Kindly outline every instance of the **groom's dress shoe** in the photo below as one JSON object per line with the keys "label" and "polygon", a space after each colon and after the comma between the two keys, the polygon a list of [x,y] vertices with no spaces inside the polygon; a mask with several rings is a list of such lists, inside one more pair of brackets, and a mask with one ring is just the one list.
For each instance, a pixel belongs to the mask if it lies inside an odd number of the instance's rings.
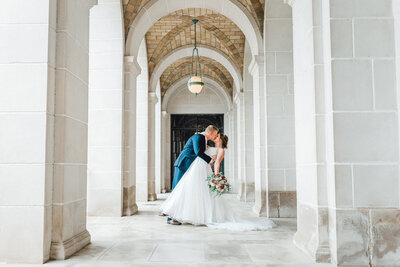
{"label": "groom's dress shoe", "polygon": [[180,223],[180,222],[170,218],[168,218],[167,223],[173,225],[180,225],[183,223]]}

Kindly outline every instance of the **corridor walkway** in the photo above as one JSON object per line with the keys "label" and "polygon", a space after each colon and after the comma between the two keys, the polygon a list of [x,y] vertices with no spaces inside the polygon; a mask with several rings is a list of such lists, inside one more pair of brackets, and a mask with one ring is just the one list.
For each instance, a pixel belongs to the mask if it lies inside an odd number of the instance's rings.
{"label": "corridor walkway", "polygon": [[[167,225],[164,218],[156,216],[161,200],[155,202],[139,203],[139,214],[131,217],[114,218],[100,217],[88,217],[88,229],[92,236],[92,243],[87,247],[66,261],[52,261],[46,264],[53,266],[138,266],[283,266],[334,266],[329,264],[315,264],[292,244],[292,237],[295,232],[296,219],[281,219],[275,220],[279,227],[263,232],[227,232],[220,230],[211,230],[206,227],[194,227],[190,225],[175,226]],[[240,215],[251,216],[251,205],[237,201],[234,195],[230,195],[232,205]],[[161,195],[159,199],[164,199],[167,195]]]}

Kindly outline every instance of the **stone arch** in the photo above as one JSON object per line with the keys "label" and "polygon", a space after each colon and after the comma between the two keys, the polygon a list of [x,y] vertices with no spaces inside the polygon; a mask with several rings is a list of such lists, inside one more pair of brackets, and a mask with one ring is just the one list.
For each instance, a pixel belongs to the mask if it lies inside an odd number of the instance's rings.
{"label": "stone arch", "polygon": [[[220,63],[215,60],[211,58],[201,56],[200,61],[202,76],[208,76],[215,80],[219,81],[221,85],[222,85],[226,88],[228,92],[232,93],[233,85],[233,78],[227,69]],[[170,65],[168,67],[162,74],[160,78],[161,88],[163,94],[167,91],[169,87],[177,81],[183,76],[189,75],[191,71],[191,57],[186,57],[176,61]]]}
{"label": "stone arch", "polygon": [[[234,89],[239,90],[242,86],[242,79],[240,70],[237,67],[230,59],[230,58],[219,50],[209,46],[199,45],[202,56],[208,57],[213,59],[222,64],[229,72],[233,78],[234,82]],[[186,46],[175,50],[171,53],[159,61],[159,62],[155,67],[153,72],[150,78],[150,91],[155,91],[156,86],[158,81],[162,74],[171,64],[180,59],[186,57],[191,56],[193,47],[191,46]]]}
{"label": "stone arch", "polygon": [[167,0],[152,0],[145,5],[138,13],[130,28],[131,28],[128,34],[126,44],[126,54],[136,56],[140,45],[140,42],[144,37],[146,33],[155,22],[172,12],[185,8],[204,8],[216,11],[225,16],[235,23],[239,27],[246,37],[249,42],[251,49],[253,55],[261,54],[263,48],[262,43],[263,43],[261,34],[257,23],[251,14],[241,3],[236,0],[204,1],[191,1],[183,3],[179,1],[172,2]]}
{"label": "stone arch", "polygon": [[[204,77],[204,81],[208,84],[210,89],[223,99],[225,103],[226,111],[230,110],[231,108],[232,103],[232,99],[228,92],[225,89],[223,85],[213,79],[208,77]],[[184,76],[178,81],[172,85],[171,86],[167,91],[162,100],[162,110],[166,110],[169,102],[172,96],[173,96],[183,88],[187,86],[187,81],[189,78],[189,76]]]}
{"label": "stone arch", "polygon": [[[199,19],[198,26],[200,30],[203,29],[208,32],[221,42],[222,47],[223,46],[231,60],[240,68],[242,64],[241,60],[241,56],[240,52],[238,48],[229,38],[222,30],[210,23],[211,18],[204,16],[200,16],[196,18]],[[149,59],[150,72],[152,72],[154,68],[154,64],[157,65],[160,59],[161,59],[167,54],[171,53],[175,49],[167,46],[170,40],[173,39],[189,28],[193,27],[193,23],[190,19],[195,17],[190,17],[185,19],[183,23],[178,25],[166,34],[160,41],[157,46],[154,52]],[[210,42],[202,45],[211,46]],[[203,40],[199,40],[200,43]]]}
{"label": "stone arch", "polygon": [[[238,0],[239,4],[240,3],[246,8],[256,21],[258,26],[262,33],[263,29],[263,21],[264,17],[263,15],[264,5],[264,1],[258,0]],[[139,10],[146,4],[148,0],[147,1],[141,0],[124,0],[124,5],[125,27],[127,33],[131,24],[131,23],[135,18]],[[294,1],[292,0],[284,0],[287,1]]]}

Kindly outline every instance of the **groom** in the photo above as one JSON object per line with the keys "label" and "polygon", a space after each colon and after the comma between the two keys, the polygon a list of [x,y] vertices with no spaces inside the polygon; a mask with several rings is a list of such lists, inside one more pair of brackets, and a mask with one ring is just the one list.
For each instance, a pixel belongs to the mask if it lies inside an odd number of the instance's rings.
{"label": "groom", "polygon": [[[204,153],[206,149],[206,145],[208,140],[215,141],[218,135],[218,128],[210,124],[203,133],[193,135],[187,142],[184,147],[182,151],[177,159],[174,164],[175,170],[173,181],[172,189],[176,188],[175,187],[188,169],[194,160],[199,157],[208,163],[211,163],[213,159]],[[178,225],[181,223],[169,217],[167,221],[170,224]]]}

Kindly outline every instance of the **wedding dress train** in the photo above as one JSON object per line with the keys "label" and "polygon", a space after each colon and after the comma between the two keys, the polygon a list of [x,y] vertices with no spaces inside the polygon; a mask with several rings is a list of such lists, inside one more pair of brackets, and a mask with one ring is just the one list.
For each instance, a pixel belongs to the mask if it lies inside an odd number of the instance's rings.
{"label": "wedding dress train", "polygon": [[[182,223],[189,223],[195,225],[205,225],[212,228],[219,229],[224,229],[234,231],[265,230],[269,229],[275,226],[274,222],[266,218],[242,218],[235,215],[224,196],[217,197],[211,194],[206,180],[207,176],[212,172],[211,167],[202,158],[197,158],[191,165],[165,202],[161,206],[161,211],[176,220]],[[216,154],[216,148],[209,148],[204,152],[211,157]]]}

